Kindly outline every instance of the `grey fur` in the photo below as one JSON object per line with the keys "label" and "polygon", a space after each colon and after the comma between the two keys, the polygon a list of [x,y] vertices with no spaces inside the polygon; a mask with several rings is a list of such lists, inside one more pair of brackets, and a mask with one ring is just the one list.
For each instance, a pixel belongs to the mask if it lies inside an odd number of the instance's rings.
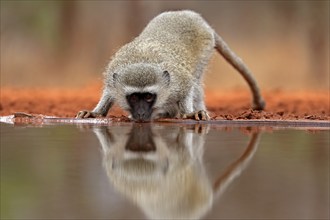
{"label": "grey fur", "polygon": [[[253,93],[253,101],[255,109],[264,109],[264,104],[255,81],[251,73],[244,64],[228,47],[225,43],[206,22],[200,15],[192,11],[184,10],[185,11],[165,12],[152,19],[140,35],[131,42],[123,46],[113,57],[105,71],[105,84],[103,94],[98,104],[92,112],[88,111],[82,111],[78,113],[77,117],[83,118],[88,117],[105,116],[115,101],[124,109],[129,111],[130,108],[126,100],[126,95],[135,92],[151,92],[157,94],[157,99],[154,105],[154,111],[151,119],[162,117],[185,117],[190,116],[198,120],[200,119],[205,120],[209,118],[206,112],[202,82],[203,74],[212,54],[215,48],[240,72],[247,81]],[[166,77],[164,71],[168,71],[170,77]]]}

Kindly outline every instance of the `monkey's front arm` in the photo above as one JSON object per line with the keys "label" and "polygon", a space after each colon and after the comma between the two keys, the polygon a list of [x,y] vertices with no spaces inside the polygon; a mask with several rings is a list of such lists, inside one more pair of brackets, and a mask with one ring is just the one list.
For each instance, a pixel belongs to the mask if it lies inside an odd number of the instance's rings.
{"label": "monkey's front arm", "polygon": [[114,102],[113,97],[106,91],[108,90],[104,90],[100,100],[97,105],[92,111],[86,110],[82,110],[77,113],[76,118],[91,118],[102,117],[106,117],[107,114],[109,110],[112,106]]}

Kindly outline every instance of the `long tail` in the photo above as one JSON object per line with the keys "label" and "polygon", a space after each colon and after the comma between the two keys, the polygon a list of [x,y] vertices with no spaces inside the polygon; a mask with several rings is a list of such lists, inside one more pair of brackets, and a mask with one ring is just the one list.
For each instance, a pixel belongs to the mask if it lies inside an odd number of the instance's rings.
{"label": "long tail", "polygon": [[215,47],[218,52],[240,73],[247,82],[251,90],[253,97],[253,109],[256,110],[263,110],[265,107],[265,102],[262,97],[256,81],[252,73],[244,63],[241,58],[236,55],[229,47],[225,41],[216,33],[214,31],[215,43]]}
{"label": "long tail", "polygon": [[237,160],[232,163],[226,168],[224,173],[216,179],[214,183],[213,188],[214,191],[216,196],[220,196],[227,188],[232,182],[235,179],[245,170],[252,159],[257,150],[259,143],[260,135],[259,131],[258,133],[253,133],[247,146],[244,152]]}

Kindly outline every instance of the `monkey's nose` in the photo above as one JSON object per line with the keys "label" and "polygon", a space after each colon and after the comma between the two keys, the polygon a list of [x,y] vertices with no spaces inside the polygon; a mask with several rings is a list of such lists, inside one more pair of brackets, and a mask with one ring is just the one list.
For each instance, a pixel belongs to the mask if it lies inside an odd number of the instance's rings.
{"label": "monkey's nose", "polygon": [[145,113],[137,113],[138,119],[142,119],[142,121],[145,117]]}

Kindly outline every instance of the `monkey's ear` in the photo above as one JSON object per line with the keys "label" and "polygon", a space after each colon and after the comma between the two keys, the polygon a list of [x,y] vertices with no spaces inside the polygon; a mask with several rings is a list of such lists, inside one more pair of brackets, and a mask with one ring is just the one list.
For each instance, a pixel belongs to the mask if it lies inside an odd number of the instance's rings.
{"label": "monkey's ear", "polygon": [[165,70],[162,75],[165,80],[165,81],[167,84],[168,86],[170,82],[170,76],[169,72]]}

